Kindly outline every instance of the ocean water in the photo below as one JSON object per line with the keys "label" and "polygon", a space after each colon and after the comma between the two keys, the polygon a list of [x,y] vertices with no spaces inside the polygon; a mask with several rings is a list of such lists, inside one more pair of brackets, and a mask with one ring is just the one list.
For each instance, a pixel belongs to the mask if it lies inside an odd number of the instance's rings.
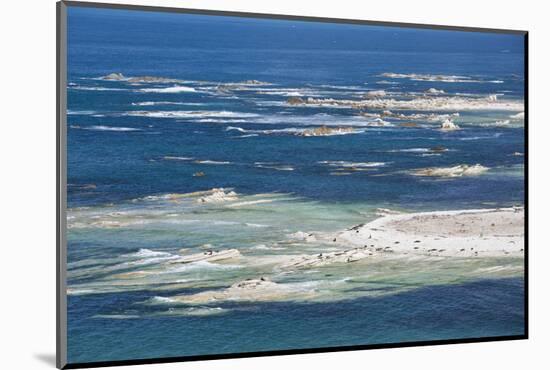
{"label": "ocean water", "polygon": [[[392,260],[370,266],[325,268],[306,272],[278,271],[273,262],[286,256],[330,250],[328,246],[289,238],[295,232],[338,231],[376,218],[376,208],[412,211],[490,208],[524,204],[523,37],[514,35],[253,19],[70,7],[68,13],[68,355],[70,363],[193,355],[479,337],[523,334],[523,258],[452,259],[407,261]],[[265,302],[215,302],[199,305],[183,305],[169,301],[172,296],[226,288],[235,282],[261,275],[296,288],[296,299]],[[181,253],[198,253],[211,249],[238,249],[243,257],[229,262],[197,262],[175,268],[169,262]],[[479,175],[446,177],[416,176],[416,170],[478,164],[487,169]],[[202,204],[196,201],[214,187],[236,192],[231,202]],[[462,129],[448,132],[439,128],[448,119]],[[308,136],[320,127],[335,130],[324,136]],[[170,80],[144,81],[133,77],[158,76]],[[124,74],[118,81],[102,78],[112,73]],[[366,100],[359,109],[349,102]],[[312,299],[302,292],[320,293]]]}

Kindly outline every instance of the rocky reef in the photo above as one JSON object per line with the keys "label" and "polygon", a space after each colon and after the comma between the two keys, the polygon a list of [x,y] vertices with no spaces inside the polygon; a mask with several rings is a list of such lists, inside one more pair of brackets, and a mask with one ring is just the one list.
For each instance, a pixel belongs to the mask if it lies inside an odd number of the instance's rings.
{"label": "rocky reef", "polygon": [[299,133],[299,136],[328,136],[340,134],[353,133],[354,129],[351,127],[333,127],[322,126],[314,128],[305,130]]}
{"label": "rocky reef", "polygon": [[474,176],[482,174],[490,168],[478,164],[472,165],[462,164],[457,166],[449,167],[435,167],[416,170],[412,172],[416,176],[439,177],[455,177],[470,176]]}

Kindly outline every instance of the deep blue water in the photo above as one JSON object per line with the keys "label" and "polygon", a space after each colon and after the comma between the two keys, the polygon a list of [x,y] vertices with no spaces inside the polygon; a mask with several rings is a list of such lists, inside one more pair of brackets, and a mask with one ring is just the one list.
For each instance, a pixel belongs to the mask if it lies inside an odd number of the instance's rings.
{"label": "deep blue water", "polygon": [[[445,96],[485,96],[499,93],[499,100],[519,101],[523,100],[523,37],[513,35],[236,18],[130,11],[68,8],[68,207],[115,204],[154,194],[182,193],[228,186],[243,194],[281,192],[320,202],[382,204],[415,210],[457,209],[524,204],[523,156],[525,132],[522,125],[491,125],[521,111],[483,110],[462,110],[456,121],[464,130],[453,132],[414,127],[371,127],[359,134],[310,138],[264,131],[298,129],[322,125],[364,127],[354,110],[328,107],[295,107],[284,104],[289,95],[358,99],[356,94],[380,89],[399,97],[433,88],[445,90]],[[78,362],[394,342],[523,334],[523,279],[482,280],[462,285],[425,287],[394,295],[332,303],[279,303],[238,305],[228,314],[199,317],[152,317],[136,319],[101,319],[93,316],[119,308],[127,314],[134,304],[151,296],[147,291],[77,296],[69,296],[69,362]],[[410,175],[412,169],[479,163],[490,169],[486,175],[448,179],[423,178]],[[384,166],[346,176],[333,176],[323,161],[382,162]],[[186,83],[133,84],[97,79],[115,71],[128,76],[155,76],[190,81]],[[385,73],[466,76],[475,82],[447,82],[381,77]],[[255,79],[273,84],[257,89],[219,93],[215,86]],[[441,156],[427,156],[396,150],[441,146],[449,150]],[[149,118],[140,112],[170,112],[190,112],[190,116],[175,118]],[[175,85],[193,87],[195,92],[159,93],[140,89],[161,89]],[[210,165],[187,160],[166,160],[166,157],[192,157],[197,160],[230,162],[226,165]],[[293,171],[280,171],[257,167],[260,162],[293,167]],[[77,239],[68,248],[80,248]],[[164,103],[152,105],[135,105],[146,102]],[[205,177],[192,177],[201,170]],[[424,113],[408,109],[407,114]]]}
{"label": "deep blue water", "polygon": [[[157,193],[198,190],[220,186],[233,187],[244,193],[280,191],[333,201],[374,201],[391,199],[417,206],[428,201],[478,203],[482,201],[519,202],[523,199],[522,178],[504,179],[497,176],[451,182],[443,195],[435,189],[439,186],[401,175],[398,171],[413,167],[453,165],[459,163],[479,163],[491,167],[523,164],[523,158],[510,156],[513,152],[523,152],[523,128],[470,127],[468,132],[452,133],[412,129],[371,131],[361,135],[334,136],[311,140],[285,135],[235,139],[239,132],[225,130],[229,125],[253,130],[295,127],[293,120],[302,118],[302,124],[319,125],[353,115],[348,110],[325,108],[296,108],[256,105],[254,93],[243,94],[246,99],[229,99],[225,96],[186,93],[178,94],[139,93],[131,90],[99,91],[69,89],[68,107],[71,112],[120,113],[145,109],[160,110],[205,110],[260,114],[259,118],[246,118],[247,123],[206,124],[194,119],[175,119],[123,116],[69,115],[69,124],[82,126],[111,125],[141,129],[133,132],[92,131],[69,129],[69,183],[75,185],[93,183],[98,187],[92,192],[81,193],[69,186],[70,205],[111,202]],[[322,85],[362,86],[366,89],[385,89],[418,92],[432,87],[449,92],[491,94],[506,91],[506,98],[523,98],[523,41],[521,36],[422,30],[297,22],[86,9],[69,10],[68,80],[76,84],[120,88],[119,84],[86,80],[119,71],[129,76],[150,75],[188,80],[235,82],[252,79],[273,83],[280,87],[300,88]],[[392,177],[349,177],[344,180],[328,176],[316,162],[321,160],[390,161]],[[395,80],[399,85],[378,85],[384,72],[479,76],[486,80],[503,80],[501,84],[435,82]],[[234,162],[235,166],[207,167],[207,177],[198,180],[190,175],[206,166],[152,160],[168,155]],[[439,145],[457,150],[451,156],[423,157],[383,152],[395,148],[433,147]],[[253,166],[253,162],[276,162],[297,166],[291,174],[281,171],[266,172]],[[209,104],[205,106],[131,106],[132,102],[169,101]],[[267,96],[267,101],[285,102],[285,96]],[[507,118],[501,113],[495,113],[493,121]],[[460,141],[462,135],[482,139]],[[412,186],[415,200],[405,195]],[[262,119],[270,121],[269,125],[256,123]],[[467,121],[469,112],[461,118]]]}
{"label": "deep blue water", "polygon": [[422,288],[415,291],[379,298],[364,298],[333,303],[281,303],[232,305],[237,310],[225,315],[198,317],[159,317],[112,320],[92,317],[107,306],[116,307],[127,314],[132,299],[146,299],[146,292],[137,292],[131,299],[117,294],[103,296],[69,297],[69,345],[71,362],[153,358],[162,357],[327,347],[449,339],[478,338],[492,336],[523,335],[523,279],[506,279],[501,280],[485,280],[462,285],[438,286]]}

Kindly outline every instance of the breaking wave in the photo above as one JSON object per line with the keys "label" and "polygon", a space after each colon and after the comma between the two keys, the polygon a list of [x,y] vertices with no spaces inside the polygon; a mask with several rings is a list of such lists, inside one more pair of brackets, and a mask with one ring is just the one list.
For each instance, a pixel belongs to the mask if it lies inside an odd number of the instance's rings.
{"label": "breaking wave", "polygon": [[333,167],[358,168],[360,168],[381,167],[387,165],[387,163],[385,162],[357,162],[339,161],[335,161],[328,160],[324,161],[320,161],[316,163],[323,164]]}
{"label": "breaking wave", "polygon": [[191,87],[183,86],[171,86],[173,87],[159,88],[145,88],[139,89],[140,92],[149,93],[170,93],[197,92],[195,88]]}
{"label": "breaking wave", "polygon": [[131,111],[124,113],[124,115],[131,116],[136,116],[156,118],[190,118],[217,117],[225,117],[229,118],[236,117],[256,117],[259,115],[252,113],[237,112],[227,111]]}
{"label": "breaking wave", "polygon": [[121,132],[142,131],[142,130],[137,128],[121,127],[99,125],[97,125],[85,127],[77,125],[71,125],[70,127],[75,129],[79,129],[95,131],[108,131]]}
{"label": "breaking wave", "polygon": [[499,80],[486,80],[474,79],[470,77],[465,76],[451,75],[429,74],[419,74],[411,73],[413,74],[390,73],[381,73],[381,77],[397,79],[407,79],[415,81],[445,82],[452,83],[502,83],[505,81]]}

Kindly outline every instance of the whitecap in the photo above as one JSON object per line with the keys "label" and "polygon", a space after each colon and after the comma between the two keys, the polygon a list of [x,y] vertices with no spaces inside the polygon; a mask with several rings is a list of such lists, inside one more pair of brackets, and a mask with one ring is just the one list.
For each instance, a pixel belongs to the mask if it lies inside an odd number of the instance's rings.
{"label": "whitecap", "polygon": [[96,125],[87,127],[77,126],[70,126],[73,128],[77,128],[86,130],[99,131],[106,131],[123,132],[142,131],[142,130],[137,128],[121,127],[108,126],[100,125]]}
{"label": "whitecap", "polygon": [[273,163],[255,162],[255,167],[259,168],[272,169],[278,170],[281,171],[293,171],[294,169],[295,168],[289,165],[285,165]]}
{"label": "whitecap", "polygon": [[226,111],[132,111],[124,113],[124,115],[131,116],[141,116],[155,118],[191,118],[214,117],[257,117],[258,115],[253,113],[249,113]]}
{"label": "whitecap", "polygon": [[71,109],[67,110],[67,115],[92,115],[97,113],[96,111],[86,110],[79,110],[81,111],[75,110],[69,110]]}
{"label": "whitecap", "polygon": [[197,92],[195,88],[186,86],[171,86],[173,87],[159,88],[145,88],[139,89],[140,92],[151,93],[172,93],[193,92]]}
{"label": "whitecap", "polygon": [[78,85],[74,86],[68,86],[69,89],[87,91],[124,91],[127,89],[119,88],[112,88],[97,86],[85,86]]}
{"label": "whitecap", "polygon": [[185,272],[199,270],[229,270],[238,269],[243,266],[237,265],[223,264],[219,264],[206,261],[197,261],[195,262],[187,263],[176,266],[160,272],[160,274],[182,273]]}
{"label": "whitecap", "polygon": [[525,115],[524,112],[519,112],[519,113],[512,115],[509,116],[510,118],[515,119],[524,119]]}
{"label": "whitecap", "polygon": [[492,135],[475,136],[469,137],[463,137],[457,139],[463,141],[481,140],[492,139],[500,137],[503,134],[501,133],[496,133]]}
{"label": "whitecap", "polygon": [[150,299],[151,304],[152,303],[161,304],[167,304],[176,302],[174,299],[166,297],[158,296],[156,296]]}
{"label": "whitecap", "polygon": [[138,315],[118,314],[99,314],[97,315],[92,316],[92,318],[101,319],[116,319],[120,320],[125,319],[137,319],[141,317]]}
{"label": "whitecap", "polygon": [[249,201],[245,201],[234,203],[227,205],[227,207],[234,207],[247,206],[266,203],[271,203],[275,201],[276,200],[268,199],[261,199],[259,200]]}
{"label": "whitecap", "polygon": [[197,316],[199,317],[204,316],[208,316],[224,314],[230,311],[230,310],[219,307],[193,307],[187,308],[182,309],[178,308],[171,308],[167,311],[156,314],[162,316]]}
{"label": "whitecap", "polygon": [[157,251],[150,250],[150,249],[143,248],[136,252],[125,256],[132,257],[136,257],[140,258],[149,257],[161,257],[159,256],[165,257],[172,256],[172,254],[167,252]]}
{"label": "whitecap", "polygon": [[175,105],[194,106],[200,106],[205,105],[205,103],[201,103],[183,102],[160,101],[146,101],[142,102],[135,102],[130,104],[133,106],[148,106],[169,105]]}
{"label": "whitecap", "polygon": [[451,177],[474,176],[481,175],[490,169],[479,164],[471,165],[461,164],[463,165],[459,165],[451,167],[436,167],[414,170],[410,173],[417,176],[442,177]]}
{"label": "whitecap", "polygon": [[386,165],[388,163],[384,162],[359,162],[337,161],[332,161],[328,160],[326,161],[322,161],[316,162],[320,164],[325,164],[329,166],[336,167],[345,167],[349,168],[352,167],[356,167],[360,168],[362,167],[366,168],[371,167],[381,167]]}
{"label": "whitecap", "polygon": [[251,130],[233,126],[228,126],[225,131],[237,131],[248,134],[259,134],[270,135],[287,134],[306,137],[319,136],[335,136],[353,134],[364,133],[366,129],[360,129],[356,128],[327,126],[313,127],[304,127],[302,128],[292,127],[280,129],[262,130]]}
{"label": "whitecap", "polygon": [[204,119],[199,119],[194,122],[205,123],[244,123],[249,122],[243,119],[224,119],[206,118],[202,118]]}
{"label": "whitecap", "polygon": [[394,153],[398,152],[411,153],[424,153],[432,151],[431,149],[427,148],[409,148],[407,149],[398,149],[390,150],[387,152]]}
{"label": "whitecap", "polygon": [[413,73],[409,74],[397,73],[381,73],[381,77],[397,79],[407,79],[415,81],[445,82],[450,83],[504,83],[500,80],[486,80],[474,79],[468,76],[452,75],[430,74],[419,74]]}
{"label": "whitecap", "polygon": [[206,160],[196,160],[195,163],[203,164],[220,165],[225,165],[230,164],[232,163],[228,161],[224,161]]}
{"label": "whitecap", "polygon": [[189,157],[173,156],[164,156],[163,159],[166,160],[186,161],[190,161],[194,159],[193,157]]}

